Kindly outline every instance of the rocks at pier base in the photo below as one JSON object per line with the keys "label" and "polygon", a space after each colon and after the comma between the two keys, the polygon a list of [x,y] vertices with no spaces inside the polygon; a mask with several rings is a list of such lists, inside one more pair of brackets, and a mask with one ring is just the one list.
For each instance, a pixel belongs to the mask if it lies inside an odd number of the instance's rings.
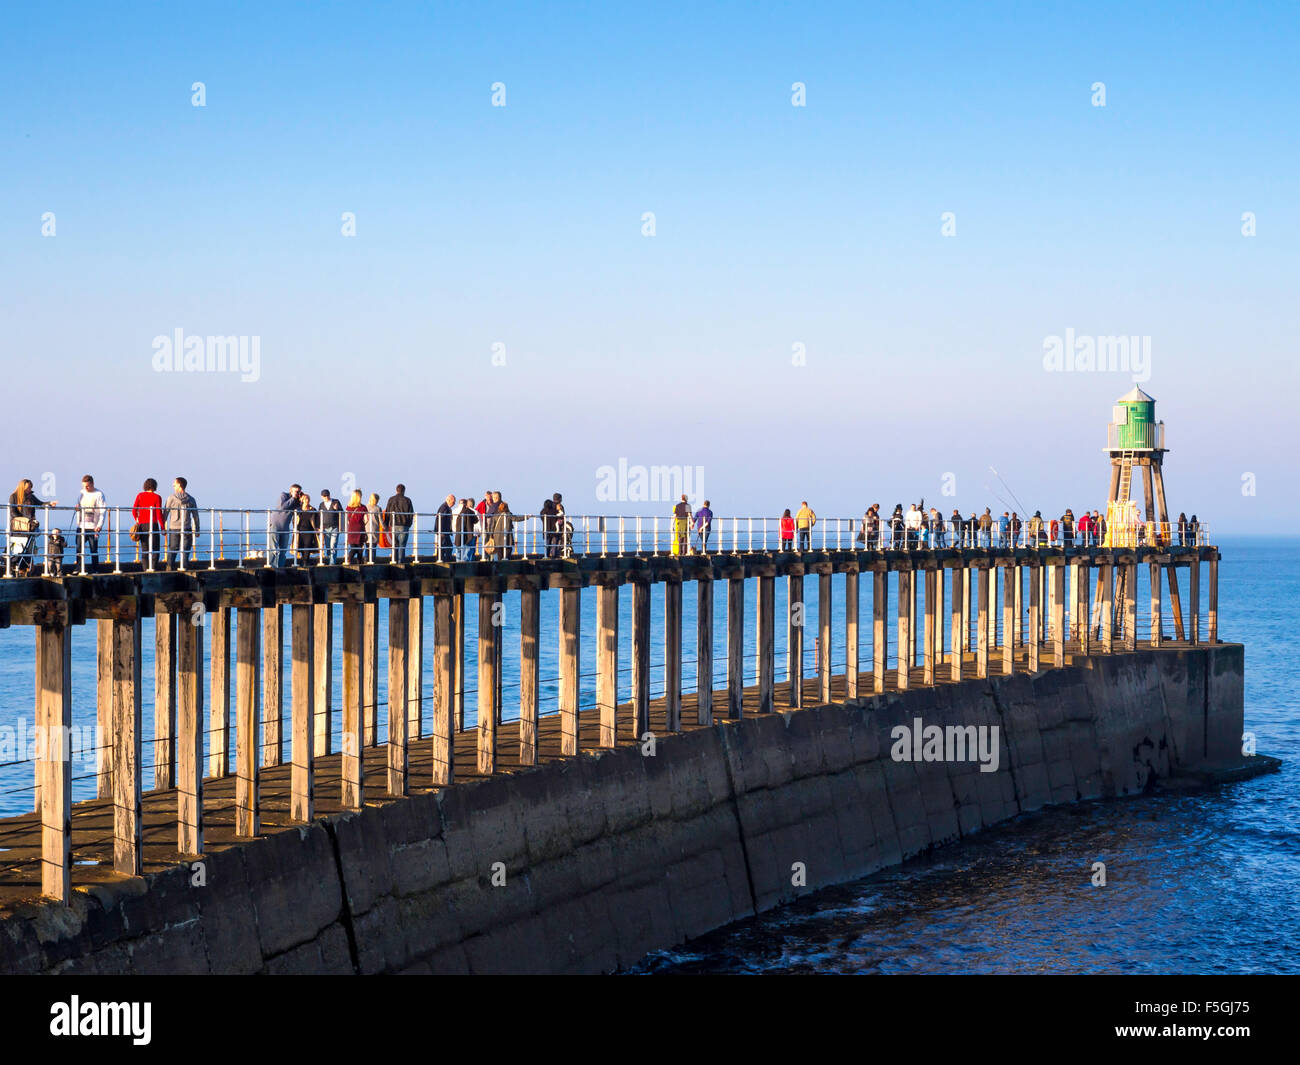
{"label": "rocks at pier base", "polygon": [[[200,886],[189,866],[74,893],[71,907],[35,902],[0,920],[0,972],[162,972],[602,972],[632,965],[645,955],[826,886],[863,876],[1026,812],[1061,803],[1136,795],[1165,782],[1175,786],[1277,765],[1271,758],[1241,758],[1244,654],[1239,644],[1085,658],[1062,670],[992,677],[729,721],[689,733],[659,737],[653,758],[631,744],[362,809],[208,854]],[[895,761],[892,731],[919,718],[928,724],[998,728],[996,772],[982,772],[977,761]]]}

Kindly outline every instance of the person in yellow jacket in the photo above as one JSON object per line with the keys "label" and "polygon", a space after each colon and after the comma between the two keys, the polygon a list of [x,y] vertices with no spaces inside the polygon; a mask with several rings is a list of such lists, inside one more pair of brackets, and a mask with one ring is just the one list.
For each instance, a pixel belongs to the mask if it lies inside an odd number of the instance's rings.
{"label": "person in yellow jacket", "polygon": [[807,501],[802,501],[801,507],[795,516],[795,524],[798,535],[798,549],[802,551],[811,549],[811,531],[817,520],[815,513],[809,506]]}
{"label": "person in yellow jacket", "polygon": [[673,530],[671,544],[671,555],[683,555],[689,552],[689,525],[691,513],[687,497],[684,493],[679,502],[675,505],[673,513]]}

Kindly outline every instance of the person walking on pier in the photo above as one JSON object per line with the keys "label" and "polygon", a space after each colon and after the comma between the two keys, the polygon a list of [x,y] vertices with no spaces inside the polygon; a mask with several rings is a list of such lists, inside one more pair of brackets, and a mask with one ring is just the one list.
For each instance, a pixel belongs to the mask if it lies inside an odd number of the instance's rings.
{"label": "person walking on pier", "polygon": [[299,500],[302,490],[300,485],[292,484],[288,492],[281,493],[276,507],[270,514],[270,539],[268,558],[269,565],[274,568],[282,566],[288,561],[291,550],[296,513],[300,505]]}
{"label": "person walking on pier", "polygon": [[453,535],[453,511],[457,501],[454,494],[449,493],[437,509],[435,520],[435,530],[438,546],[438,556],[440,561],[448,562],[452,561],[454,556]]}
{"label": "person walking on pier", "polygon": [[107,516],[106,500],[103,492],[96,489],[92,475],[85,475],[82,479],[80,495],[76,510],[76,522],[78,537],[77,557],[79,566],[83,569],[87,567],[87,558],[91,567],[98,565],[99,559],[98,554],[99,536]]}
{"label": "person walking on pier", "polygon": [[413,504],[405,494],[405,485],[398,483],[395,488],[395,494],[388,500],[384,510],[384,525],[392,542],[391,562],[398,564],[404,563],[406,559],[406,549],[414,514]]}
{"label": "person walking on pier", "polygon": [[345,511],[346,535],[346,556],[349,564],[358,564],[362,562],[367,510],[362,501],[362,493],[358,490],[353,490]]}
{"label": "person walking on pier", "polygon": [[789,508],[785,508],[779,523],[779,531],[781,543],[781,550],[787,552],[793,550],[795,531],[795,521]]}
{"label": "person walking on pier", "polygon": [[183,477],[178,477],[173,480],[172,492],[163,505],[165,526],[167,533],[167,548],[165,568],[171,569],[174,558],[181,569],[185,569],[187,561],[193,559],[194,543],[198,533],[199,525],[196,500],[187,492],[188,481]]}
{"label": "person walking on pier", "polygon": [[702,553],[708,553],[708,540],[710,535],[713,516],[710,506],[710,501],[706,499],[694,516],[694,525],[699,542],[699,548]]}
{"label": "person walking on pier", "polygon": [[133,526],[132,537],[140,546],[142,563],[148,571],[155,569],[160,559],[162,527],[162,500],[156,491],[157,483],[155,479],[149,478],[143,482],[142,490],[135,498],[132,509]]}
{"label": "person walking on pier", "polygon": [[809,506],[806,500],[801,502],[801,506],[795,517],[795,524],[798,532],[799,546],[799,551],[805,551],[811,549],[811,531],[817,520],[815,513]]}
{"label": "person walking on pier", "polygon": [[332,565],[335,563],[343,509],[342,503],[332,497],[329,489],[322,489],[320,493],[321,499],[319,510],[320,536],[320,546],[322,561],[326,564]]}
{"label": "person walking on pier", "polygon": [[10,537],[8,548],[10,556],[16,560],[11,564],[19,574],[27,574],[31,569],[35,544],[40,525],[36,515],[36,507],[57,506],[57,500],[42,501],[35,495],[33,483],[29,478],[18,482],[15,492],[9,496],[9,513],[8,522]]}

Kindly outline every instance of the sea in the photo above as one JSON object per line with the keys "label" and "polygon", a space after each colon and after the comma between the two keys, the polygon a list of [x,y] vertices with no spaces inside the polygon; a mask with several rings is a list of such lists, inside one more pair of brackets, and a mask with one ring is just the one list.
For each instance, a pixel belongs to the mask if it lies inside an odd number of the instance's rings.
{"label": "sea", "polygon": [[[736,973],[1300,973],[1300,698],[1295,681],[1300,639],[1288,613],[1300,599],[1300,539],[1240,538],[1221,542],[1219,639],[1246,645],[1245,725],[1259,752],[1284,759],[1283,771],[1193,794],[1161,794],[1040,811],[855,882],[831,888],[642,960],[631,972],[649,974]],[[34,637],[31,628],[0,629],[0,818],[32,809]],[[96,626],[74,629],[72,660],[74,800],[94,797],[96,771],[95,692]],[[542,593],[542,713],[558,711],[558,593]],[[517,717],[518,593],[505,595],[502,671],[504,718]],[[144,621],[142,654],[143,762],[146,781],[153,779],[153,621]],[[595,589],[582,592],[582,704],[595,702]],[[620,699],[630,697],[631,595],[620,599]],[[683,685],[694,686],[695,595],[683,596]],[[662,692],[662,606],[658,587],[652,598],[652,696]],[[714,601],[715,684],[725,669],[726,594],[720,584]],[[843,663],[842,592],[838,577],[833,589],[833,665]],[[746,649],[755,648],[755,581],[745,587]],[[467,598],[466,662],[476,662],[476,602]],[[334,733],[338,750],[341,632],[336,622]],[[805,614],[817,618],[818,581],[805,580]],[[777,623],[777,681],[785,678],[785,625]],[[432,640],[425,638],[426,709],[431,707]],[[805,647],[804,675],[812,676],[817,650],[811,629]],[[386,670],[380,669],[379,724],[384,741]],[[869,666],[871,625],[862,624],[861,661]],[[473,671],[466,692],[467,725],[474,724]],[[785,617],[785,582],[777,581],[777,618]],[[755,683],[756,655],[746,654],[746,683]],[[1096,862],[1106,865],[1106,885],[1093,885]],[[869,585],[863,584],[862,617],[870,615]],[[381,657],[386,636],[386,611],[380,610]],[[426,599],[426,633],[433,631],[432,604]],[[1141,567],[1137,602],[1148,604]],[[1173,632],[1167,593],[1164,629]]]}

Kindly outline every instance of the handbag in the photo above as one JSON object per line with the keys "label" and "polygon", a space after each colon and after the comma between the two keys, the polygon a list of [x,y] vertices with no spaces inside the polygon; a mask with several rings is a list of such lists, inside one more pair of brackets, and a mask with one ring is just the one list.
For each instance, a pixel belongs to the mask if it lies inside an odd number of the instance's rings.
{"label": "handbag", "polygon": [[390,540],[386,532],[381,531],[379,541],[380,548],[390,548],[392,545]]}
{"label": "handbag", "polygon": [[130,540],[137,543],[141,542],[143,527],[138,521],[131,526],[129,534]]}
{"label": "handbag", "polygon": [[17,516],[12,519],[13,532],[32,533],[37,531],[39,527],[38,521],[34,518]]}

